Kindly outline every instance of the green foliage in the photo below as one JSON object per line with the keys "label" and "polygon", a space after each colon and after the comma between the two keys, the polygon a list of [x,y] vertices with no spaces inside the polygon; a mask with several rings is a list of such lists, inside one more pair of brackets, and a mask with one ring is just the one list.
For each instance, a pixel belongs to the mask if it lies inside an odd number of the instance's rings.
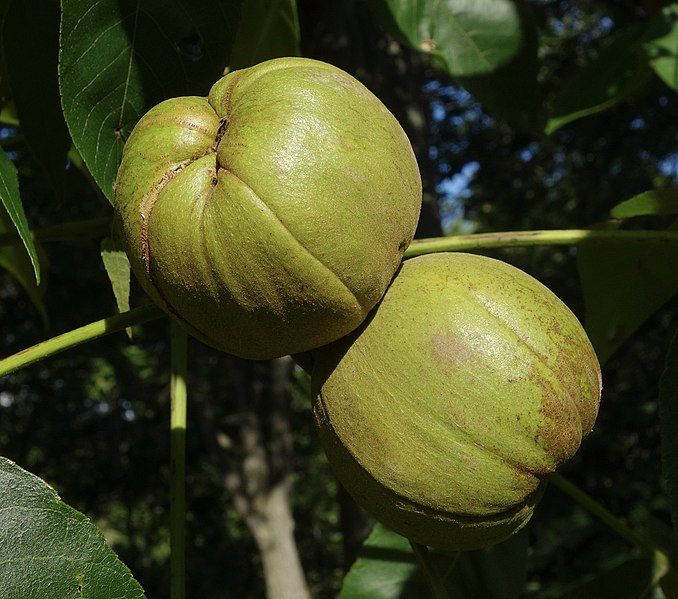
{"label": "green foliage", "polygon": [[[428,552],[429,566],[442,580],[450,597],[456,599],[517,599],[522,596],[527,574],[528,531],[524,530],[507,541],[484,550],[455,553],[443,552]],[[393,532],[380,524],[376,524],[365,542],[358,558],[344,579],[339,599],[414,599],[427,595],[427,588],[413,551],[407,539]]]}
{"label": "green foliage", "polygon": [[[586,327],[601,360],[606,361],[620,345],[637,330],[640,325],[660,307],[678,292],[678,283],[675,278],[675,263],[678,258],[678,245],[673,243],[613,244],[603,245],[592,241],[581,244],[578,254],[578,263],[586,309]],[[669,215],[678,213],[678,192],[672,189],[646,191],[613,207],[610,212],[613,218],[623,219],[645,216]],[[606,227],[613,228],[619,226],[610,222]],[[611,296],[615,298],[615,302],[610,301]]]}
{"label": "green foliage", "polygon": [[504,542],[479,551],[467,552],[460,554],[447,578],[447,585],[451,597],[463,599],[517,599],[523,596],[528,572],[529,526]]}
{"label": "green foliage", "polygon": [[130,295],[131,273],[129,261],[124,251],[110,237],[102,240],[101,245],[101,258],[110,282],[116,302],[118,312],[124,312],[130,309],[129,299]]}
{"label": "green foliage", "polygon": [[641,42],[646,30],[641,26],[635,26],[623,31],[609,41],[594,60],[575,71],[569,80],[555,92],[550,104],[549,116],[546,126],[546,133],[550,134],[565,125],[577,119],[597,113],[614,105],[640,88],[648,79],[651,73],[645,56],[642,51]]}
{"label": "green foliage", "polygon": [[[675,264],[678,257],[678,243],[661,243],[650,241],[640,244],[601,243],[591,240],[581,244],[576,255],[586,310],[585,326],[601,362],[605,362],[624,341],[630,337],[647,318],[678,292],[678,281],[675,276]],[[606,228],[614,228],[619,225],[608,223]]]}
{"label": "green foliage", "polygon": [[75,145],[97,183],[109,200],[113,202],[113,186],[124,143],[136,122],[147,110],[160,101],[175,96],[191,94],[206,95],[211,84],[219,77],[227,63],[239,3],[225,3],[218,0],[197,0],[188,5],[179,1],[151,0],[142,4],[134,0],[102,0],[93,4],[88,0],[63,0],[62,5],[59,74],[63,111]]}
{"label": "green foliage", "polygon": [[640,557],[623,560],[615,566],[588,577],[580,583],[554,596],[560,599],[636,599],[644,596],[652,585],[653,575],[653,562],[651,558],[645,557]]}
{"label": "green foliage", "polygon": [[272,58],[300,55],[300,35],[296,0],[251,0],[244,3],[240,20],[233,44],[229,65],[231,70],[245,68]]}
{"label": "green foliage", "polygon": [[[674,528],[674,539],[678,537],[675,532],[678,528],[678,437],[676,433],[678,429],[678,333],[673,338],[666,360],[666,366],[661,378],[659,392],[659,403],[662,445],[662,473],[665,481],[670,502],[670,510]],[[674,550],[678,547],[674,542]]]}
{"label": "green foliage", "polygon": [[[13,226],[18,233],[32,265],[36,284],[40,285],[40,263],[36,247],[31,234],[21,201],[16,167],[9,159],[4,151],[0,151],[0,198],[2,205],[0,209],[8,215]],[[17,264],[16,269],[20,268]]]}
{"label": "green foliage", "polygon": [[667,215],[678,214],[678,189],[659,189],[645,192],[637,195],[632,198],[621,203],[616,206],[610,211],[610,215],[614,218],[623,219],[650,215],[654,216],[659,215]]}
{"label": "green foliage", "polygon": [[519,131],[536,132],[542,129],[543,111],[541,93],[538,80],[539,65],[538,54],[539,45],[537,24],[532,8],[525,2],[519,1],[517,5],[522,35],[522,43],[519,51],[512,56],[510,60],[491,73],[472,76],[463,76],[458,78],[459,83],[476,97],[487,110]]}
{"label": "green foliage", "polygon": [[[23,288],[40,315],[46,329],[48,322],[46,309],[43,301],[45,289],[45,280],[44,275],[41,284],[36,283],[35,272],[31,261],[22,243],[0,246],[0,266],[10,272]],[[8,214],[3,207],[0,207],[0,233],[16,234],[16,230]],[[44,255],[36,245],[36,252],[42,259],[41,269],[44,273],[46,265]]]}
{"label": "green foliage", "polygon": [[102,535],[85,516],[60,501],[58,496],[46,483],[4,458],[0,458],[0,575],[4,599],[41,599],[45,597],[87,597],[93,599],[109,599],[114,596],[123,599],[139,599],[145,597],[144,592],[128,570],[108,547]]}
{"label": "green foliage", "polygon": [[60,106],[57,73],[59,33],[59,6],[56,0],[12,0],[9,4],[2,27],[2,50],[5,70],[7,74],[13,100],[27,144],[46,173],[53,187],[60,197],[64,191],[66,157],[70,144],[70,138]]}
{"label": "green foliage", "polygon": [[675,91],[678,91],[678,2],[665,7],[662,17],[656,20],[655,25],[656,37],[648,40],[644,46],[650,60],[650,65],[661,79]]}
{"label": "green foliage", "polygon": [[380,524],[376,524],[361,550],[359,557],[345,577],[339,599],[392,599],[416,596],[416,592],[425,593],[426,589],[419,573],[415,556],[407,539],[391,531]]}
{"label": "green foliage", "polygon": [[517,9],[514,3],[508,0],[483,0],[470,3],[466,0],[444,0],[432,2],[422,2],[418,0],[373,0],[372,5],[377,15],[381,16],[386,26],[413,47],[438,59],[453,76],[470,76],[488,73],[507,63],[519,50],[522,43],[520,23]]}

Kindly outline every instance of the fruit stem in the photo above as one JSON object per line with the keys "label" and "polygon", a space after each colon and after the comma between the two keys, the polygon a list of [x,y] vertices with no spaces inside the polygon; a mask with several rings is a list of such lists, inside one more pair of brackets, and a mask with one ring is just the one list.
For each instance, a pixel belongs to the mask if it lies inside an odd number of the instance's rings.
{"label": "fruit stem", "polygon": [[123,330],[131,326],[160,318],[163,314],[158,307],[152,304],[148,304],[138,308],[102,319],[44,341],[10,356],[0,361],[0,377],[11,373],[19,369],[65,350],[106,335]]}
{"label": "fruit stem", "polygon": [[570,230],[544,230],[486,233],[424,239],[413,241],[403,256],[407,258],[429,253],[453,251],[463,251],[494,248],[528,246],[551,245],[576,245],[583,242],[595,241],[614,242],[645,242],[678,243],[678,231],[632,230],[599,230],[574,229]]}
{"label": "fruit stem", "polygon": [[[102,217],[93,219],[71,222],[35,229],[31,232],[35,241],[42,242],[67,241],[76,241],[104,237],[109,234],[110,224],[111,220],[110,217]],[[19,243],[18,235],[13,232],[9,232],[0,234],[0,247]]]}
{"label": "fruit stem", "polygon": [[410,540],[410,544],[416,557],[424,576],[432,591],[432,596],[436,599],[449,599],[449,595],[445,587],[442,579],[430,559],[430,554],[428,548],[424,545],[415,542]]}
{"label": "fruit stem", "polygon": [[187,334],[178,324],[170,322],[171,350],[171,378],[170,387],[171,409],[170,421],[171,435],[170,458],[171,471],[170,494],[170,593],[171,599],[185,599],[185,531],[186,513],[185,486],[185,450],[187,402],[187,387],[186,383],[187,367]]}
{"label": "fruit stem", "polygon": [[[573,229],[569,230],[541,230],[485,233],[432,238],[414,240],[405,253],[406,258],[430,253],[450,251],[466,251],[497,248],[554,245],[574,245],[589,241],[618,242],[641,242],[678,243],[678,231],[674,230],[659,231],[655,230],[602,230]],[[34,229],[32,233],[35,240],[40,242],[73,241],[104,237],[109,233],[110,216],[73,222]],[[17,234],[3,232],[0,236],[0,247],[19,243]]]}
{"label": "fruit stem", "polygon": [[561,491],[568,495],[588,511],[599,519],[611,529],[632,544],[637,546],[647,553],[654,557],[658,562],[663,563],[669,559],[667,554],[661,549],[656,546],[649,540],[634,531],[597,501],[575,485],[557,473],[551,473],[548,478],[551,483]]}

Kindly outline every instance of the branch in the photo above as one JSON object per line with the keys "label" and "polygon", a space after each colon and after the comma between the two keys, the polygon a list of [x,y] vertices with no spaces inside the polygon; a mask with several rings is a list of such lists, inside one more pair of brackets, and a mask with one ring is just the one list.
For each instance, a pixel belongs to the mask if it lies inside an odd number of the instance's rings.
{"label": "branch", "polygon": [[412,257],[429,253],[453,251],[463,251],[494,248],[553,245],[576,245],[583,242],[636,243],[652,242],[667,243],[678,243],[678,231],[674,230],[663,231],[647,230],[601,230],[574,229],[570,230],[545,230],[487,233],[434,238],[413,241],[405,253],[405,257]]}
{"label": "branch", "polygon": [[123,330],[131,326],[160,318],[164,315],[158,307],[153,304],[149,304],[138,308],[97,321],[44,341],[0,361],[0,377],[6,375],[40,360],[99,337]]}
{"label": "branch", "polygon": [[561,491],[569,496],[608,526],[612,530],[632,544],[637,546],[650,555],[655,557],[661,562],[667,562],[669,558],[664,551],[656,546],[649,540],[634,531],[609,511],[597,501],[575,485],[557,473],[553,473],[549,475],[548,480]]}

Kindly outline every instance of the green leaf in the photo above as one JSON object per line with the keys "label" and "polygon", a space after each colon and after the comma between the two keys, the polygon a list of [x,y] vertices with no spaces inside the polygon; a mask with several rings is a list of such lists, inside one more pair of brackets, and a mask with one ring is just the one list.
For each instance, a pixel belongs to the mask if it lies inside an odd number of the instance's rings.
{"label": "green leaf", "polygon": [[546,125],[546,133],[550,134],[570,122],[602,111],[614,105],[634,92],[648,80],[651,72],[640,43],[646,32],[643,27],[632,26],[612,38],[593,61],[577,69],[570,79],[566,81],[562,88],[556,91],[550,105],[550,116]]}
{"label": "green leaf", "polygon": [[115,298],[117,307],[119,312],[124,312],[130,310],[129,296],[130,298],[130,283],[131,275],[130,264],[126,254],[122,249],[115,244],[111,238],[104,238],[101,243],[101,255],[104,266],[110,281]]}
{"label": "green leaf", "polygon": [[[450,596],[456,599],[509,599],[521,597],[527,576],[527,561],[528,539],[527,530],[523,530],[503,543],[481,550],[455,553],[436,551],[429,552],[428,558],[444,581]],[[424,580],[413,552],[407,539],[377,523],[362,548],[358,558],[344,579],[339,599],[416,599],[429,596],[430,591]]]}
{"label": "green leaf", "polygon": [[222,75],[228,60],[240,3],[215,0],[194,0],[189,3],[178,0],[105,0],[62,0],[61,43],[59,74],[63,111],[75,145],[95,180],[109,200],[113,201],[113,185],[124,143],[138,119],[149,109],[161,100],[181,95],[206,95],[214,82]]}
{"label": "green leaf", "polygon": [[637,195],[632,198],[617,205],[610,211],[611,217],[622,219],[640,216],[657,215],[667,215],[678,214],[678,189],[662,189],[660,190],[651,190]]}
{"label": "green leaf", "polygon": [[674,90],[678,91],[678,2],[665,7],[662,17],[657,20],[657,27],[652,31],[655,35],[644,44],[649,60],[649,64],[663,81]]}
{"label": "green leaf", "polygon": [[452,571],[447,577],[450,596],[455,598],[516,599],[523,597],[527,576],[527,564],[529,541],[527,528],[523,530],[501,543],[481,550],[460,553]]}
{"label": "green leaf", "polygon": [[232,70],[248,67],[272,58],[288,56],[298,56],[300,52],[299,40],[300,34],[296,0],[246,0],[243,6],[240,21],[233,45],[231,55],[230,66]]}
{"label": "green leaf", "polygon": [[27,144],[38,162],[44,169],[52,186],[59,195],[63,192],[67,155],[71,143],[60,105],[57,71],[59,40],[59,4],[52,0],[12,0],[9,5],[2,28],[2,48],[5,70],[7,74],[12,96]]}
{"label": "green leaf", "polygon": [[614,567],[587,578],[563,593],[558,595],[559,599],[637,599],[643,596],[646,591],[651,585],[653,578],[653,560],[648,557],[627,559]]}
{"label": "green leaf", "polygon": [[[130,308],[130,297],[131,267],[126,254],[112,238],[104,238],[101,243],[101,253],[102,261],[112,287],[118,312],[127,312]],[[127,328],[127,334],[130,339],[132,338],[132,328]]]}
{"label": "green leaf", "polygon": [[585,306],[585,327],[601,362],[606,361],[622,342],[630,336],[653,313],[678,292],[678,280],[674,266],[678,260],[678,243],[649,241],[634,243],[619,241],[590,241],[582,242],[578,249],[577,259]]}
{"label": "green leaf", "polygon": [[659,393],[660,427],[661,441],[662,473],[665,481],[670,504],[670,509],[675,535],[678,530],[678,332],[672,340],[666,359],[665,368],[660,380]]}
{"label": "green leaf", "polygon": [[20,198],[17,171],[14,165],[4,152],[0,150],[0,200],[20,238],[32,264],[36,284],[40,284],[40,265],[35,245],[28,225]]}
{"label": "green leaf", "polygon": [[60,501],[58,494],[43,481],[4,458],[0,458],[0,583],[3,599],[34,599],[83,597],[89,599],[139,599],[145,597],[143,590],[133,578],[130,572],[107,545],[103,536],[87,517]]}
{"label": "green leaf", "polygon": [[488,73],[507,63],[519,50],[522,44],[520,23],[517,6],[509,0],[479,0],[473,3],[466,0],[371,0],[370,5],[384,27],[416,49],[430,54],[443,63],[450,74],[457,76],[470,76]]}
{"label": "green leaf", "polygon": [[459,77],[458,82],[476,97],[487,111],[494,116],[505,121],[515,129],[528,132],[541,131],[543,127],[542,108],[542,101],[537,78],[539,65],[538,56],[538,33],[532,7],[525,2],[519,1],[517,5],[519,12],[523,41],[520,51],[513,56],[510,61],[491,73],[469,77]]}
{"label": "green leaf", "polygon": [[[36,282],[32,264],[17,234],[17,243],[8,245],[0,245],[0,267],[11,273],[24,289],[40,315],[44,328],[47,329],[48,323],[48,316],[43,301],[45,286],[44,276],[40,286]],[[9,233],[16,233],[14,226],[5,210],[0,205],[0,234]],[[44,272],[46,260],[38,246],[35,246]]]}
{"label": "green leaf", "polygon": [[427,596],[427,590],[419,573],[418,564],[407,539],[377,523],[362,548],[358,558],[345,577],[338,599],[391,599],[407,597],[407,587],[414,582],[423,597]]}

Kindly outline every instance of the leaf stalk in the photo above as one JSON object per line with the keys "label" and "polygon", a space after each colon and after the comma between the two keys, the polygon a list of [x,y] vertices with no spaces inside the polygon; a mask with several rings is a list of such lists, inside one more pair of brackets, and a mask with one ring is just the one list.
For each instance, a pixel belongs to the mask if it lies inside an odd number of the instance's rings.
{"label": "leaf stalk", "polygon": [[99,320],[44,341],[10,356],[0,361],[0,377],[7,375],[38,361],[97,338],[120,331],[132,326],[160,318],[164,315],[159,308],[153,304],[149,304]]}

